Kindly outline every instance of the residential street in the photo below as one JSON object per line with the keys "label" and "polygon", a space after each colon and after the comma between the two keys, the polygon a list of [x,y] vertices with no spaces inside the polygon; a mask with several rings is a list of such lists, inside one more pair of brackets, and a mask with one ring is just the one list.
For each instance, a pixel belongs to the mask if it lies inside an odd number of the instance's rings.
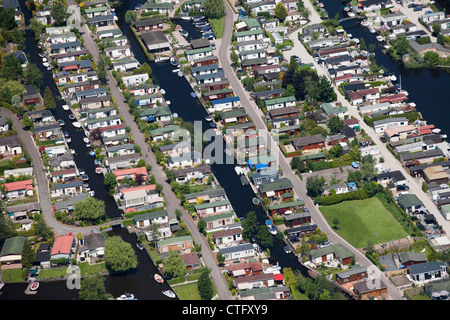
{"label": "residential street", "polygon": [[[230,42],[233,22],[237,17],[233,13],[229,6],[225,4],[226,10],[225,28],[224,33],[219,51],[219,59],[222,67],[236,95],[240,97],[242,107],[244,107],[247,113],[252,119],[258,130],[266,130],[263,112],[257,107],[255,102],[251,100],[249,93],[243,88],[242,84],[237,78],[230,64]],[[307,196],[305,185],[299,178],[290,168],[289,162],[282,154],[277,146],[275,150],[271,150],[273,154],[278,154],[280,167],[283,171],[283,175],[290,179],[293,184],[295,193],[295,198],[299,197],[305,201],[305,205],[310,211],[313,220],[321,230],[327,233],[329,240],[333,243],[340,243],[352,252],[360,265],[367,266],[373,265],[371,261],[360,251],[354,247],[341,237],[330,227],[318,208],[314,204],[311,198]],[[392,283],[381,273],[381,279],[387,286],[390,297],[395,300],[402,300],[402,295]],[[303,46],[297,41],[293,50],[287,52],[291,54],[297,54],[303,60],[308,61],[306,58],[307,53]],[[268,143],[268,148],[271,149],[271,145],[277,145]],[[312,10],[312,16],[317,13]]]}
{"label": "residential street", "polygon": [[[133,116],[130,112],[128,106],[124,101],[123,95],[116,84],[111,72],[107,72],[107,83],[110,88],[110,94],[114,99],[120,113],[126,126],[131,128],[130,134],[133,135],[134,143],[140,147],[142,157],[146,163],[152,166],[152,173],[155,177],[156,183],[163,185],[163,194],[166,205],[166,209],[169,216],[169,220],[176,218],[175,212],[178,208],[183,214],[182,219],[188,228],[195,242],[202,247],[201,253],[203,262],[206,266],[211,269],[211,277],[214,282],[221,300],[233,300],[225,280],[214,256],[205,238],[198,230],[196,225],[180,204],[180,200],[175,196],[170,185],[166,180],[166,175],[158,165],[154,156],[145,140],[144,136],[140,131],[135,121]],[[98,48],[89,31],[85,25],[82,35],[85,46],[93,56],[95,61],[97,61],[99,54]]]}

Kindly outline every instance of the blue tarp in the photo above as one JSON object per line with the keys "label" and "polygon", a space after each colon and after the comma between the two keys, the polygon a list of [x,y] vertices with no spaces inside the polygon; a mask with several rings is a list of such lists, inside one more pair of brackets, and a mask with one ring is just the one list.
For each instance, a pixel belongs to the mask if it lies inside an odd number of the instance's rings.
{"label": "blue tarp", "polygon": [[257,164],[255,166],[249,158],[248,163],[249,167],[251,168],[255,167],[257,169],[265,168],[269,166],[268,165],[267,163]]}
{"label": "blue tarp", "polygon": [[358,168],[358,164],[354,161],[353,160],[352,165],[354,168]]}

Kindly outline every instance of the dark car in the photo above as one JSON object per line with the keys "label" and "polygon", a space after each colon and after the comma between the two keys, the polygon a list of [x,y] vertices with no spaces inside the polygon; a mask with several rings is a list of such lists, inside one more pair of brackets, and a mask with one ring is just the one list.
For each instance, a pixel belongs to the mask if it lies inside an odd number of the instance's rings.
{"label": "dark car", "polygon": [[412,3],[413,4],[409,4],[408,7],[408,8],[412,8],[416,7],[416,4]]}
{"label": "dark car", "polygon": [[422,11],[422,8],[417,6],[415,7],[414,7],[413,11]]}

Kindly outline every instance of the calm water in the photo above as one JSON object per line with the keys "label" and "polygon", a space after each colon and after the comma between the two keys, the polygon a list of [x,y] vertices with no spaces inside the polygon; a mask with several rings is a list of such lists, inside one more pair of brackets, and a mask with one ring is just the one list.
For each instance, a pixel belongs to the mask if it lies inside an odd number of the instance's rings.
{"label": "calm water", "polygon": [[[386,68],[397,76],[399,84],[401,79],[401,87],[409,92],[408,101],[416,103],[416,107],[428,124],[433,124],[438,128],[442,129],[442,133],[450,134],[450,124],[447,110],[450,106],[447,90],[450,88],[450,73],[442,70],[433,70],[424,68],[416,69],[408,69],[393,60],[381,51],[383,48],[376,39],[376,34],[372,34],[364,27],[352,20],[341,22],[342,27],[355,38],[363,38],[367,46],[371,43],[376,44],[375,52],[377,64]],[[331,17],[339,14],[341,18],[347,17],[343,11],[344,5],[340,0],[325,0],[324,7]],[[439,2],[440,7],[445,5],[441,2]]]}

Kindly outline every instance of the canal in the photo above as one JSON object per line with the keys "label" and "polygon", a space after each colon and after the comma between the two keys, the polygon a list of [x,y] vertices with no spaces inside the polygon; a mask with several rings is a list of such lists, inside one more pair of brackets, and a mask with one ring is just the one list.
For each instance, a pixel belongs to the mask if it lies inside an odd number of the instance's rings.
{"label": "canal", "polygon": [[[447,109],[450,105],[447,93],[450,81],[450,73],[444,70],[423,68],[413,69],[405,68],[403,64],[395,61],[388,55],[382,52],[383,47],[376,39],[376,34],[371,34],[368,29],[362,26],[355,20],[347,20],[340,23],[342,27],[355,38],[363,38],[367,46],[374,44],[376,45],[374,51],[376,59],[378,65],[387,68],[389,73],[394,73],[398,79],[396,83],[401,83],[401,87],[409,93],[407,101],[416,103],[416,107],[428,124],[434,124],[436,128],[440,128],[443,134],[450,134],[450,123],[447,116]],[[342,1],[338,0],[325,0],[323,4],[330,17],[334,17],[339,14],[340,19],[347,17],[344,10],[344,5]],[[447,13],[450,8],[445,6],[443,2],[440,1],[436,3],[438,6],[446,8]]]}
{"label": "canal", "polygon": [[[119,236],[125,241],[131,244],[135,251],[138,259],[138,267],[125,273],[111,274],[105,278],[106,293],[111,293],[113,297],[117,297],[126,292],[133,293],[138,300],[171,300],[161,292],[171,288],[166,282],[159,286],[152,277],[159,272],[147,253],[136,248],[137,237],[135,233],[130,233],[125,229],[118,226],[108,232],[108,236]],[[57,106],[52,112],[56,119],[62,119],[67,123],[64,130],[68,130],[73,141],[68,145],[76,150],[75,162],[82,165],[82,167],[90,177],[89,182],[91,189],[96,191],[95,197],[105,201],[106,211],[110,218],[119,217],[121,214],[114,199],[106,191],[103,181],[103,175],[95,175],[95,166],[92,158],[89,154],[89,150],[82,141],[84,133],[71,125],[71,121],[68,117],[69,112],[62,109],[63,101],[57,99]],[[49,282],[42,282],[36,295],[24,295],[28,283],[20,283],[6,284],[2,290],[1,300],[78,300],[78,290],[70,290],[65,281],[53,281]],[[60,97],[58,89],[53,80],[52,73],[43,66],[38,54],[39,50],[31,30],[27,30],[25,37],[26,50],[30,63],[35,63],[41,71],[43,76],[41,90],[42,96],[47,85],[51,88],[55,98]],[[20,1],[21,10],[24,14],[26,26],[32,14],[25,5],[24,1]]]}
{"label": "canal", "polygon": [[[173,113],[177,113],[179,117],[188,122],[192,122],[201,121],[203,131],[210,129],[209,124],[204,118],[207,114],[204,108],[198,100],[190,97],[192,91],[191,87],[185,78],[179,78],[176,74],[172,72],[173,68],[169,63],[154,63],[149,61],[142,49],[135,39],[129,25],[125,21],[124,17],[127,10],[132,10],[139,3],[144,3],[144,0],[133,0],[124,2],[114,9],[118,18],[118,23],[123,33],[127,35],[136,58],[141,64],[146,62],[151,66],[153,75],[160,87],[166,91],[165,98],[171,102],[170,107]],[[267,218],[265,213],[261,206],[258,207],[253,204],[252,200],[255,195],[249,186],[242,186],[239,176],[235,172],[234,168],[237,164],[217,164],[213,163],[211,168],[221,187],[223,187],[235,212],[238,217],[245,217],[249,211],[255,211],[258,218],[258,222],[264,225]],[[274,238],[274,245],[270,250],[271,256],[270,263],[279,263],[280,268],[288,267],[294,270],[299,270],[303,275],[307,276],[307,270],[298,260],[294,254],[285,254],[284,249],[285,243]],[[174,24],[179,24],[188,31],[190,39],[196,39],[201,37],[201,33],[193,27],[192,23],[184,20],[174,20]],[[226,157],[224,150],[222,150],[224,160]]]}

